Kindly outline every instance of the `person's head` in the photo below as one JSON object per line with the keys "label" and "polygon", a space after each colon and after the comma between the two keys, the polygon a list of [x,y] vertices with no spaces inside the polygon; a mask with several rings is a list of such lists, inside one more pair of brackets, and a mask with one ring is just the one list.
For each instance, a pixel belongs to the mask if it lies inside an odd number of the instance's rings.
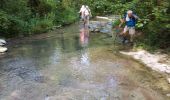
{"label": "person's head", "polygon": [[86,8],[90,8],[87,6],[86,4]]}
{"label": "person's head", "polygon": [[133,14],[133,11],[129,10],[128,9],[127,13],[130,18]]}
{"label": "person's head", "polygon": [[85,8],[85,4],[84,6],[83,4],[81,8]]}

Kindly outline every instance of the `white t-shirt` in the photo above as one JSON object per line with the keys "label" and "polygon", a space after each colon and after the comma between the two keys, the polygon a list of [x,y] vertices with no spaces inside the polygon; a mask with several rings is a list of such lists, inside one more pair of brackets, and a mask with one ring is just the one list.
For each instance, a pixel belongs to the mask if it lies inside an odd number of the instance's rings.
{"label": "white t-shirt", "polygon": [[90,9],[89,8],[85,8],[84,14],[86,15],[84,16],[89,16],[90,14]]}

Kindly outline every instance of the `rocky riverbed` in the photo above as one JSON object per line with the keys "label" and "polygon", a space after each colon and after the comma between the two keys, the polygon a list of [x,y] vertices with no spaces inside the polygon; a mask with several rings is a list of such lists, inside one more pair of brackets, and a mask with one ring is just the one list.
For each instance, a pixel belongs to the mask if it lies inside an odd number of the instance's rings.
{"label": "rocky riverbed", "polygon": [[113,24],[112,26],[113,21],[118,19],[121,17],[119,15],[115,16],[107,16],[109,17],[96,16],[96,19],[98,20],[90,21],[89,30],[92,32],[98,32],[107,34],[111,36],[113,35],[113,30],[112,32]]}
{"label": "rocky riverbed", "polygon": [[14,40],[8,43],[10,51],[4,55],[0,57],[0,100],[169,100],[170,92],[170,87],[163,75],[155,71],[147,69],[143,64],[123,56],[113,53],[113,38],[105,34],[95,34],[91,32],[87,29],[82,28],[79,24],[75,24],[68,27],[45,34],[19,39]]}

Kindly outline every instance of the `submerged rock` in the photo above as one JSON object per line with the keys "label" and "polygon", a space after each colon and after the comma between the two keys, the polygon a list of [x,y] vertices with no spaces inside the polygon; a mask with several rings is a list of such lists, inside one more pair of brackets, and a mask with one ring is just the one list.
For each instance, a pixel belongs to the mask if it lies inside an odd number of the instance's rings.
{"label": "submerged rock", "polygon": [[113,33],[112,32],[112,28],[113,28],[112,22],[118,19],[120,19],[121,16],[119,15],[114,15],[110,16],[96,16],[97,21],[90,21],[89,28],[90,31],[95,32],[108,33],[110,34],[108,35],[113,35],[109,33]]}
{"label": "submerged rock", "polygon": [[101,23],[98,21],[91,21],[89,25],[89,30],[93,32],[99,32],[101,28]]}
{"label": "submerged rock", "polygon": [[107,22],[105,26],[99,31],[102,33],[112,33],[112,23],[111,22]]}
{"label": "submerged rock", "polygon": [[112,22],[98,21],[91,21],[89,25],[89,29],[90,31],[95,32],[108,33],[108,34],[112,33]]}

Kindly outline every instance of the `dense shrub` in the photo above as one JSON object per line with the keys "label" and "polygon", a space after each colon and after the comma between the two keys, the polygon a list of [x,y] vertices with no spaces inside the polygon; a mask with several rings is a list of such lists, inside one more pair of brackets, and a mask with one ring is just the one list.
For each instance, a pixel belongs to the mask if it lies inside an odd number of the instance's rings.
{"label": "dense shrub", "polygon": [[1,22],[0,27],[0,32],[4,33],[7,32],[8,29],[11,23],[8,18],[8,16],[4,11],[0,11],[0,24]]}
{"label": "dense shrub", "polygon": [[41,33],[46,32],[51,29],[52,29],[53,26],[57,25],[61,25],[74,22],[77,17],[77,11],[75,10],[73,5],[66,3],[70,3],[66,0],[64,1],[58,0],[0,0],[1,4],[0,9],[0,23],[1,21],[0,28],[0,32],[2,36],[2,34],[5,36],[22,36],[29,35],[35,33]]}

